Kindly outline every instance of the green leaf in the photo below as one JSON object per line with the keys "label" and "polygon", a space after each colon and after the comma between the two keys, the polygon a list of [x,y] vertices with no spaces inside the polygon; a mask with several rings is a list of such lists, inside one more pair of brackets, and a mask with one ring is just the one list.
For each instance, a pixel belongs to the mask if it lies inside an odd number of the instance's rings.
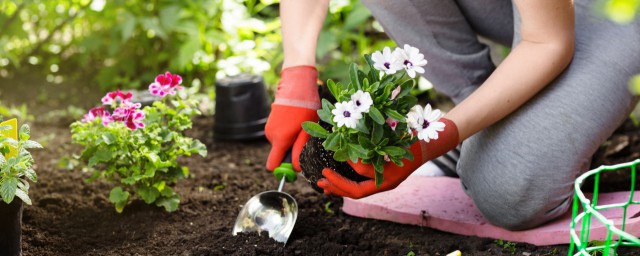
{"label": "green leaf", "polygon": [[22,147],[26,149],[39,148],[43,148],[42,145],[35,141],[29,140],[27,140],[22,142]]}
{"label": "green leaf", "polygon": [[93,156],[89,159],[88,166],[91,167],[95,166],[96,164],[106,162],[112,159],[112,151],[106,149],[100,148],[95,152]]}
{"label": "green leaf", "polygon": [[391,108],[385,108],[384,111],[387,116],[397,121],[403,122],[405,121],[405,117],[396,111]]}
{"label": "green leaf", "polygon": [[377,108],[373,106],[371,106],[369,110],[369,114],[373,121],[381,125],[385,123],[385,119]]}
{"label": "green leaf", "polygon": [[332,120],[333,116],[329,110],[322,108],[324,109],[319,109],[317,112],[321,120],[327,123],[334,125],[334,121]]}
{"label": "green leaf", "polygon": [[319,124],[315,122],[311,122],[307,121],[307,122],[302,123],[302,128],[310,135],[314,137],[325,138],[329,137],[329,132],[326,130]]}
{"label": "green leaf", "polygon": [[386,146],[382,148],[382,151],[386,152],[389,155],[394,157],[397,156],[401,156],[405,154],[405,150],[403,148],[395,146]]}
{"label": "green leaf", "polygon": [[191,153],[196,153],[203,157],[206,157],[208,153],[207,146],[200,141],[195,139],[193,140],[192,140],[189,148]]}
{"label": "green leaf", "polygon": [[380,187],[381,185],[384,180],[383,174],[378,172],[375,172],[375,179],[376,187]]}
{"label": "green leaf", "polygon": [[201,49],[202,42],[201,41],[199,37],[192,37],[187,40],[181,45],[178,54],[177,58],[175,58],[176,62],[176,65],[183,67],[191,63],[196,52]]}
{"label": "green leaf", "polygon": [[351,84],[356,87],[354,88],[360,89],[362,88],[362,84],[360,83],[360,79],[358,75],[358,68],[357,64],[353,63],[350,66],[349,71],[350,71],[349,75],[351,80]]}
{"label": "green leaf", "polygon": [[358,155],[357,151],[353,150],[351,150],[351,146],[349,144],[348,148],[349,148],[347,151],[348,155],[348,159],[353,162],[357,162],[358,158],[359,158]]}
{"label": "green leaf", "polygon": [[363,134],[369,134],[370,132],[366,124],[366,120],[365,118],[361,118],[356,125],[356,130]]}
{"label": "green leaf", "polygon": [[344,162],[348,160],[349,158],[348,150],[345,148],[335,151],[334,156],[333,155],[334,160],[341,162]]}
{"label": "green leaf", "polygon": [[369,76],[368,76],[372,83],[378,82],[379,80],[379,71],[374,67],[374,63],[372,59],[371,60],[371,55],[367,54],[364,55],[365,60],[368,65],[370,69],[369,74]]}
{"label": "green leaf", "polygon": [[333,116],[330,111],[335,108],[333,104],[332,104],[326,99],[322,99],[322,108],[317,111],[318,114],[321,120],[327,123],[334,125],[336,123],[332,120]]}
{"label": "green leaf", "polygon": [[[355,144],[348,144],[350,153],[351,151],[355,152],[357,157],[360,158],[366,156],[367,152],[367,151],[363,146]],[[354,162],[353,159],[352,159],[353,163]]]}
{"label": "green leaf", "polygon": [[32,205],[32,202],[27,193],[27,192],[20,189],[17,189],[15,195],[16,196],[22,200],[22,201],[28,205]]}
{"label": "green leaf", "polygon": [[366,149],[371,150],[375,148],[375,144],[372,143],[367,137],[363,136],[359,136],[358,139],[358,143],[363,147]]}
{"label": "green leaf", "polygon": [[0,180],[1,184],[0,189],[0,193],[4,202],[8,204],[12,202],[15,196],[18,184],[18,179],[14,176],[6,175]]}
{"label": "green leaf", "polygon": [[179,14],[182,7],[174,5],[170,5],[161,9],[159,17],[160,17],[160,25],[168,30],[171,30],[179,26],[178,22],[180,18]]}
{"label": "green leaf", "polygon": [[414,80],[410,80],[412,79],[406,81],[400,85],[401,89],[401,92],[396,96],[396,100],[398,98],[401,98],[409,94],[414,86]]}
{"label": "green leaf", "polygon": [[158,197],[161,193],[154,187],[142,187],[138,188],[137,193],[145,202],[145,203],[150,204],[154,202]]}
{"label": "green leaf", "polygon": [[173,212],[177,210],[179,206],[180,202],[180,199],[176,196],[168,198],[161,198],[156,201],[156,205],[159,206],[164,207],[167,212]]}
{"label": "green leaf", "polygon": [[19,136],[21,141],[24,141],[29,139],[30,137],[30,129],[29,125],[25,124],[20,128]]}
{"label": "green leaf", "polygon": [[116,142],[116,137],[111,133],[104,133],[103,135],[102,133],[102,138],[105,143],[105,144],[110,145],[115,142]]}
{"label": "green leaf", "polygon": [[[332,95],[337,99],[340,99],[342,93],[341,92],[341,88],[337,87],[339,86],[332,80],[331,79],[327,80],[327,87]],[[327,99],[323,99],[323,107],[324,105],[324,101]]]}
{"label": "green leaf", "polygon": [[122,16],[124,17],[124,21],[120,27],[122,40],[124,42],[128,40],[133,34],[134,29],[137,22],[136,17],[130,13],[125,11],[123,15]]}
{"label": "green leaf", "polygon": [[371,13],[363,4],[358,1],[353,4],[351,10],[347,16],[345,20],[343,30],[347,31],[351,30],[361,25],[367,21],[371,17]]}
{"label": "green leaf", "polygon": [[384,134],[383,126],[375,125],[374,125],[372,130],[373,130],[372,134],[371,141],[373,144],[378,145],[382,138]]}
{"label": "green leaf", "polygon": [[334,151],[338,149],[340,138],[339,133],[333,133],[329,134],[325,141],[323,143],[324,148],[327,150]]}
{"label": "green leaf", "polygon": [[111,191],[109,195],[109,201],[115,204],[116,212],[121,213],[128,202],[130,194],[128,191],[123,191],[121,187],[116,187],[111,190]]}

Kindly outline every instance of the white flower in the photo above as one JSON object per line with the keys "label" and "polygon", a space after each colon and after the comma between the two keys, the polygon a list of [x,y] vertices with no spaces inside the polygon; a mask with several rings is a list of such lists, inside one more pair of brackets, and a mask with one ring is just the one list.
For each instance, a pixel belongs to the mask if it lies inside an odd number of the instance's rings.
{"label": "white flower", "polygon": [[391,51],[389,47],[385,47],[382,52],[377,51],[372,54],[371,58],[374,62],[374,67],[378,70],[383,71],[387,74],[393,74],[400,70],[404,68],[404,66],[395,56]]}
{"label": "white flower", "polygon": [[439,122],[439,120],[442,116],[441,110],[437,109],[432,111],[430,104],[428,104],[423,108],[418,105],[414,106],[410,111],[407,116],[407,123],[411,128],[417,132],[418,139],[425,140],[423,141],[428,142],[432,139],[438,139],[438,132],[443,131],[445,126],[444,122]]}
{"label": "white flower", "polygon": [[332,110],[332,114],[334,115],[333,121],[337,123],[339,127],[345,126],[349,128],[355,128],[358,122],[362,117],[361,111],[358,111],[353,101],[348,102],[341,102],[335,104],[335,109]]}
{"label": "white flower", "polygon": [[424,55],[420,53],[418,49],[407,44],[405,44],[404,49],[396,48],[393,54],[397,60],[401,63],[403,67],[411,78],[415,78],[417,72],[421,74],[424,73],[424,68],[421,68],[427,64],[427,60],[424,59]]}
{"label": "white flower", "polygon": [[368,113],[370,108],[373,103],[373,101],[369,93],[370,92],[363,92],[362,90],[358,90],[357,92],[352,95],[351,96],[351,101],[355,104],[356,108],[359,112],[366,113]]}

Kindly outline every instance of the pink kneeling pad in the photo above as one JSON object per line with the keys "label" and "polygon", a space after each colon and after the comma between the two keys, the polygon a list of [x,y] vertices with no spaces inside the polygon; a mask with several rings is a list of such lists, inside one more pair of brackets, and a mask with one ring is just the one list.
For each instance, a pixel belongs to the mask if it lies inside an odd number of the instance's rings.
{"label": "pink kneeling pad", "polygon": [[[418,225],[461,235],[485,237],[516,242],[524,242],[539,246],[571,243],[569,234],[571,217],[570,211],[553,221],[539,227],[524,231],[510,231],[490,224],[482,215],[470,197],[466,195],[461,187],[459,179],[447,177],[431,177],[412,175],[395,189],[357,200],[345,198],[342,210],[347,214],[359,217],[385,220],[400,223]],[[627,217],[625,231],[637,237],[640,235],[640,217],[634,217],[640,210],[640,205],[631,204],[627,209]],[[599,193],[598,205],[626,202],[629,197],[629,192],[615,192],[613,193]],[[591,224],[590,239],[595,240],[605,240],[607,228],[593,217]],[[617,208],[600,212],[611,221],[618,227],[622,224],[623,209]],[[592,195],[586,194],[588,199]]]}

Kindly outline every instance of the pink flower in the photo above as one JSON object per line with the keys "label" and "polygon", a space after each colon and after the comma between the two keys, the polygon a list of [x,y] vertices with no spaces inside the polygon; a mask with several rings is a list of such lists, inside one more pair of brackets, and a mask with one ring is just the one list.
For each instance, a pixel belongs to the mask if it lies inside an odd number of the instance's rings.
{"label": "pink flower", "polygon": [[113,117],[109,114],[106,110],[101,118],[103,125],[106,126],[110,123],[111,123],[115,121]]}
{"label": "pink flower", "polygon": [[85,114],[83,120],[82,118],[82,122],[89,122],[93,121],[97,118],[101,117],[106,113],[108,114],[104,107],[95,107],[97,108],[93,108],[86,114]]}
{"label": "pink flower", "polygon": [[127,120],[130,115],[136,110],[131,108],[127,108],[119,107],[121,108],[116,108],[113,112],[113,118],[117,121],[123,121]]}
{"label": "pink flower", "polygon": [[144,113],[140,111],[136,111],[129,115],[125,122],[126,126],[131,130],[135,130],[139,128],[144,128],[145,126],[144,122],[141,121],[145,118],[145,117]]}
{"label": "pink flower", "polygon": [[387,118],[386,121],[386,123],[390,126],[393,131],[395,131],[396,127],[397,127],[398,121],[394,119],[390,118]]}
{"label": "pink flower", "polygon": [[163,97],[167,95],[175,95],[175,89],[181,90],[184,88],[179,85],[182,83],[182,77],[176,74],[171,74],[169,71],[164,74],[160,74],[155,78],[155,82],[149,85],[149,91],[154,95],[158,96]]}
{"label": "pink flower", "polygon": [[83,119],[81,120],[84,122],[90,122],[95,120],[98,118],[100,118],[104,126],[107,126],[109,123],[114,122],[114,118],[112,117],[108,111],[106,111],[104,107],[97,107],[90,110],[89,113],[85,114]]}
{"label": "pink flower", "polygon": [[105,105],[112,105],[118,100],[120,100],[120,102],[129,102],[129,101],[133,96],[134,95],[130,92],[126,93],[121,92],[119,89],[116,91],[107,93],[102,99],[102,103]]}

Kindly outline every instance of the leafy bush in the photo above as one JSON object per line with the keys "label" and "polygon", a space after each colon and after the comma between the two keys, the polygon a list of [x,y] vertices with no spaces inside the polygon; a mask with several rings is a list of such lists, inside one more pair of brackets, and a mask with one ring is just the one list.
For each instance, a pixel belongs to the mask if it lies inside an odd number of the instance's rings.
{"label": "leafy bush", "polygon": [[[189,173],[188,168],[180,165],[177,160],[181,156],[189,156],[193,154],[199,154],[204,157],[207,153],[206,146],[196,139],[185,136],[183,132],[192,127],[191,117],[200,114],[194,101],[177,96],[171,101],[166,96],[175,94],[175,89],[180,89],[181,77],[169,73],[158,76],[150,88],[153,94],[163,97],[161,101],[156,101],[151,105],[140,109],[140,104],[131,102],[132,94],[119,91],[109,93],[101,100],[105,106],[92,109],[83,120],[71,123],[72,142],[85,147],[80,156],[92,174],[88,181],[102,178],[117,185],[109,193],[109,200],[115,204],[116,211],[121,212],[128,203],[137,196],[149,204],[154,204],[170,212],[177,210],[180,202],[179,195],[171,188],[179,179],[186,178]],[[112,113],[105,107],[114,109]]]}
{"label": "leafy bush", "polygon": [[[33,73],[34,69],[53,78],[61,77],[86,80],[81,74],[96,74],[86,86],[98,83],[103,91],[115,90],[114,84],[125,85],[129,88],[140,88],[155,75],[151,70],[170,69],[186,75],[188,79],[198,78],[206,86],[212,86],[216,78],[247,72],[264,75],[266,83],[274,89],[279,77],[279,66],[283,59],[281,43],[278,0],[199,0],[189,1],[93,0],[48,1],[38,0],[0,0],[0,46],[0,74],[10,75],[21,71]],[[394,45],[375,22],[367,8],[357,0],[334,0],[319,39],[318,60],[321,76],[340,80],[347,77],[347,67],[344,63],[360,63],[362,54],[386,46]]]}

